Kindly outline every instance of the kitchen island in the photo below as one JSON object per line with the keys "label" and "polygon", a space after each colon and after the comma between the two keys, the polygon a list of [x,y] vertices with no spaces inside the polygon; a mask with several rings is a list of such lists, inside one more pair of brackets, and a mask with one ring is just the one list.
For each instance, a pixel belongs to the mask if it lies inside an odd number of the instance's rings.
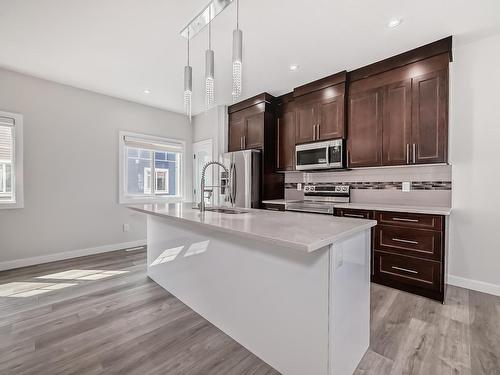
{"label": "kitchen island", "polygon": [[377,224],[372,221],[302,213],[242,209],[243,213],[232,214],[208,211],[202,213],[192,207],[191,203],[149,204],[130,206],[134,210],[147,214],[147,260],[149,277],[217,327],[283,374],[345,375],[353,372],[369,345],[370,321],[370,229]]}

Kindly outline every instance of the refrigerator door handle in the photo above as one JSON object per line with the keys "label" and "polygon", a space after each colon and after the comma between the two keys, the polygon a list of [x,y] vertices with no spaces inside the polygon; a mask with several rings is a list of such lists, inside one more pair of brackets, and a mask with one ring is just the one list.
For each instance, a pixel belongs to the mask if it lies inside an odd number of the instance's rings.
{"label": "refrigerator door handle", "polygon": [[230,183],[231,187],[230,196],[230,200],[231,206],[234,206],[235,202],[236,192],[236,170],[235,163],[231,163],[230,172]]}

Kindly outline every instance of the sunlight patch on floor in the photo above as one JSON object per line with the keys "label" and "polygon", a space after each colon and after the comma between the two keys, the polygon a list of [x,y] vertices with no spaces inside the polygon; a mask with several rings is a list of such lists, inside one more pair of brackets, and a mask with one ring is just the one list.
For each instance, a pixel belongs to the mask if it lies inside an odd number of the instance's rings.
{"label": "sunlight patch on floor", "polygon": [[130,271],[112,270],[85,270],[73,269],[75,270],[70,270],[38,277],[36,279],[48,279],[71,280],[99,280],[126,273]]}
{"label": "sunlight patch on floor", "polygon": [[46,293],[51,291],[58,290],[77,285],[79,284],[65,283],[53,283],[31,282],[12,282],[6,284],[0,285],[0,297],[28,297]]}

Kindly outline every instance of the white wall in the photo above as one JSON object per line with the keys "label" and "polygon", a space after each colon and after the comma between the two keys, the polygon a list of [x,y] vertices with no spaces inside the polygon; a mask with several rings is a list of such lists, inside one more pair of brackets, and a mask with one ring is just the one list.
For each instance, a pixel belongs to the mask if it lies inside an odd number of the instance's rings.
{"label": "white wall", "polygon": [[[0,69],[0,110],[24,114],[24,182],[25,200],[23,209],[11,210],[0,210],[0,268],[6,264],[20,265],[25,263],[9,262],[17,259],[46,256],[44,259],[56,259],[51,254],[98,247],[111,248],[113,244],[145,240],[145,217],[118,204],[118,131],[123,130],[186,140],[188,158],[191,154],[192,129],[185,116],[122,100]],[[191,163],[186,162],[187,191],[191,191]],[[125,223],[131,224],[131,232],[124,233],[121,226]]]}
{"label": "white wall", "polygon": [[451,72],[451,98],[450,155],[453,166],[453,211],[450,221],[450,239],[449,282],[471,288],[500,294],[500,244],[499,240],[500,220],[500,96],[500,33],[496,35],[477,40],[455,38],[454,59]]}
{"label": "white wall", "polygon": [[227,152],[227,138],[228,132],[227,106],[222,106],[222,105],[213,108],[205,112],[200,113],[193,117],[192,121],[193,129],[193,142],[197,142],[209,139],[212,139],[213,143],[213,157],[218,159],[219,154],[222,153]]}

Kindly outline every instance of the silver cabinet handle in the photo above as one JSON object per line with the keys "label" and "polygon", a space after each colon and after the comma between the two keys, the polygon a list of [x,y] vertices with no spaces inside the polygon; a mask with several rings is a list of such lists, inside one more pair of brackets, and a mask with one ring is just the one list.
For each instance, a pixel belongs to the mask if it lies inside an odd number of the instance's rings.
{"label": "silver cabinet handle", "polygon": [[266,210],[277,211],[283,211],[280,209],[276,208],[272,208],[266,207]]}
{"label": "silver cabinet handle", "polygon": [[313,125],[313,141],[317,140],[316,139],[316,125]]}
{"label": "silver cabinet handle", "polygon": [[407,144],[406,147],[406,163],[409,164],[410,164],[410,144]]}
{"label": "silver cabinet handle", "polygon": [[415,274],[419,274],[418,273],[417,271],[408,269],[395,266],[391,266],[392,269],[394,269],[407,272]]}
{"label": "silver cabinet handle", "polygon": [[240,150],[244,149],[243,148],[243,137],[240,137]]}
{"label": "silver cabinet handle", "polygon": [[345,217],[351,217],[360,218],[364,218],[364,216],[360,214],[344,214]]}
{"label": "silver cabinet handle", "polygon": [[411,222],[419,223],[418,222],[420,221],[416,219],[411,219],[401,218],[393,217],[393,221]]}
{"label": "silver cabinet handle", "polygon": [[413,164],[417,163],[416,162],[416,145],[414,142],[413,147]]}
{"label": "silver cabinet handle", "polygon": [[393,241],[405,243],[413,244],[417,245],[418,243],[418,241],[407,240],[395,238],[392,238]]}
{"label": "silver cabinet handle", "polygon": [[321,139],[320,138],[320,124],[317,124],[317,140]]}

